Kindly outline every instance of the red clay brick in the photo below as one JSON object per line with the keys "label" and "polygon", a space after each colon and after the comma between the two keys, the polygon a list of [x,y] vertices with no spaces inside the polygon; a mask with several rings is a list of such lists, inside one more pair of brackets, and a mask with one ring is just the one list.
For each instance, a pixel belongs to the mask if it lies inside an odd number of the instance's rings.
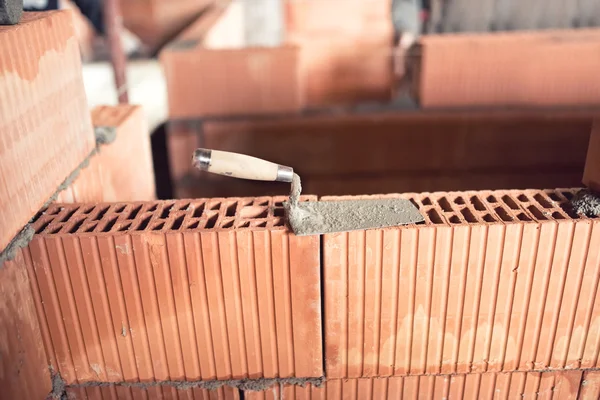
{"label": "red clay brick", "polygon": [[239,390],[228,387],[223,387],[213,391],[198,388],[184,389],[176,389],[169,386],[165,385],[146,388],[128,387],[122,386],[92,387],[82,388],[84,387],[68,388],[66,389],[68,400],[103,400],[107,399],[116,400],[134,400],[143,399],[156,400],[160,399],[185,400],[239,400]]}
{"label": "red clay brick", "polygon": [[100,106],[95,108],[92,113],[93,124],[97,128],[103,128],[113,131],[115,138],[113,142],[99,145],[99,152],[90,159],[89,166],[82,169],[78,178],[66,190],[59,193],[57,202],[68,203],[87,203],[125,201],[149,201],[156,198],[150,138],[142,107],[127,105],[118,106]]}
{"label": "red clay brick", "polygon": [[47,315],[43,324],[51,339],[45,343],[56,367],[69,384],[88,381],[183,380],[276,377],[322,377],[320,285],[320,237],[295,237],[284,228],[282,198],[263,197],[134,203],[104,203],[87,206],[54,204],[33,224],[38,233],[28,247],[30,275],[39,291],[37,304]]}
{"label": "red clay brick", "polygon": [[600,120],[597,120],[592,128],[584,172],[583,179],[583,183],[590,188],[596,191],[600,191]]}
{"label": "red clay brick", "polygon": [[246,400],[293,400],[308,399],[331,400],[353,400],[414,399],[418,398],[431,399],[489,399],[506,398],[510,399],[525,398],[554,398],[563,399],[592,398],[593,392],[588,384],[580,384],[583,371],[559,371],[561,372],[527,373],[522,372],[455,375],[418,376],[363,379],[328,379],[320,388],[309,385],[305,387],[284,385],[282,390],[277,385],[263,392],[246,391],[244,395]]}
{"label": "red clay brick", "polygon": [[43,342],[34,298],[27,273],[25,252],[19,250],[15,259],[4,263],[0,270],[0,335],[2,339],[0,346],[0,383],[2,387],[2,397],[9,399],[44,399],[52,389],[50,375]]}
{"label": "red clay brick", "polygon": [[293,46],[284,46],[273,48],[244,48],[241,3],[230,5],[225,2],[225,6],[217,4],[199,18],[162,52],[160,57],[166,73],[169,105],[169,117],[174,118],[194,118],[208,116],[295,112],[301,109],[302,105],[298,67],[298,50]]}
{"label": "red clay brick", "polygon": [[413,78],[417,88],[416,96],[421,106],[426,108],[445,107],[527,106],[535,107],[546,106],[576,106],[600,104],[600,83],[596,73],[600,68],[600,29],[578,29],[531,32],[518,32],[483,34],[431,35],[422,37],[416,63],[417,71]]}
{"label": "red clay brick", "polygon": [[120,3],[124,26],[139,36],[143,43],[147,45],[151,49],[156,50],[174,37],[183,29],[197,18],[214,0],[172,0],[168,1],[160,0],[122,0]]}
{"label": "red clay brick", "polygon": [[600,398],[600,371],[589,371],[584,373],[583,378],[581,385],[580,395],[579,399],[584,400],[594,400]]}
{"label": "red clay brick", "polygon": [[393,48],[393,32],[391,12],[391,4],[389,0],[373,0],[369,1],[355,0],[334,0],[322,1],[297,0],[286,2],[286,24],[287,42],[300,47],[300,71],[306,105],[315,107],[348,104],[371,100],[385,101],[390,99],[392,94],[393,74],[392,52]]}
{"label": "red clay brick", "polygon": [[0,148],[0,173],[2,177],[0,188],[0,249],[3,249],[50,197],[62,182],[93,150],[95,142],[82,79],[80,54],[71,16],[68,11],[42,13],[25,13],[20,25],[0,27],[0,40],[3,44],[0,50],[0,92],[3,98],[0,108],[0,128],[3,138]]}
{"label": "red clay brick", "polygon": [[[324,235],[325,334],[326,374],[329,378],[345,378],[500,371],[540,371],[551,369],[596,368],[599,348],[597,293],[600,254],[589,250],[600,247],[600,225],[598,219],[589,219],[570,214],[567,200],[573,196],[573,191],[531,191],[464,192],[408,194],[402,196],[414,200],[428,220],[425,225]],[[339,197],[323,197],[327,201]]]}

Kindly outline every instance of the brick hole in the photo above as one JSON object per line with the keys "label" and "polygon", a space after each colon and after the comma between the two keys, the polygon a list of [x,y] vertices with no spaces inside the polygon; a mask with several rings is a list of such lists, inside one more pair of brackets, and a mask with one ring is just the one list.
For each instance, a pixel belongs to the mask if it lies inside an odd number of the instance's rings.
{"label": "brick hole", "polygon": [[189,203],[187,203],[178,208],[179,211],[190,211],[189,208],[191,204]]}
{"label": "brick hole", "polygon": [[483,220],[486,222],[490,223],[497,222],[495,218],[490,214],[488,213],[483,216]]}
{"label": "brick hole", "polygon": [[154,204],[150,207],[149,207],[147,211],[149,212],[153,212],[157,210],[158,206],[158,204]]}
{"label": "brick hole", "polygon": [[195,221],[193,222],[187,226],[187,229],[194,229],[198,228],[199,224],[199,221]]}
{"label": "brick hole", "polygon": [[428,197],[426,197],[422,199],[422,204],[426,206],[428,206],[432,205],[431,199]]}
{"label": "brick hole", "polygon": [[[49,230],[48,234],[57,234],[63,227],[63,225],[59,225],[59,226]],[[71,231],[70,233],[72,233]]]}
{"label": "brick hole", "polygon": [[509,222],[513,221],[513,219],[503,207],[496,207],[494,210],[498,216],[499,216],[502,221]]}
{"label": "brick hole", "polygon": [[235,220],[231,220],[224,222],[221,227],[224,228],[229,228],[233,227],[234,221]]}
{"label": "brick hole", "polygon": [[86,219],[81,219],[80,221],[76,223],[69,229],[68,233],[72,234],[77,232],[81,227],[84,224],[85,220]]}
{"label": "brick hole", "polygon": [[93,232],[96,228],[97,227],[97,223],[94,223],[92,224],[88,227],[87,228],[85,231],[87,233]]}
{"label": "brick hole", "polygon": [[556,211],[552,214],[552,218],[557,220],[561,220],[565,218],[564,217],[560,212]]}
{"label": "brick hole", "polygon": [[454,215],[450,217],[449,222],[453,224],[461,224],[461,220],[457,217],[459,216]]}
{"label": "brick hole", "polygon": [[543,207],[549,209],[554,208],[554,207],[550,201],[544,196],[542,194],[538,193],[539,194],[534,195],[534,199]]}
{"label": "brick hole", "polygon": [[521,221],[531,221],[531,218],[529,217],[524,213],[519,213],[518,215],[517,213],[517,218]]}
{"label": "brick hole", "polygon": [[183,223],[185,216],[186,215],[182,215],[175,219],[175,220],[171,226],[171,230],[179,230],[181,227]]}
{"label": "brick hole", "polygon": [[108,206],[103,208],[100,211],[93,220],[96,221],[98,221],[102,219],[107,212],[109,208]]}
{"label": "brick hole", "polygon": [[228,217],[232,217],[235,216],[236,211],[238,202],[233,202],[227,206],[226,212],[226,216]]}
{"label": "brick hole", "polygon": [[520,209],[517,203],[510,196],[506,195],[505,194],[502,198],[502,200],[510,209],[514,210],[518,210]]}
{"label": "brick hole", "polygon": [[520,194],[517,198],[517,200],[521,202],[526,203],[530,201],[528,197],[524,194]]}
{"label": "brick hole", "polygon": [[110,232],[110,231],[116,223],[118,218],[119,217],[114,217],[110,219],[107,224],[103,227],[102,232]]}
{"label": "brick hole", "polygon": [[283,201],[279,201],[274,203],[274,207],[283,207]]}
{"label": "brick hole", "polygon": [[137,225],[136,231],[142,231],[146,229],[152,217],[153,216],[149,216],[145,218],[144,218],[138,226]]}
{"label": "brick hole", "polygon": [[431,210],[427,211],[427,214],[430,220],[433,224],[443,224],[443,221],[436,209],[429,209]]}
{"label": "brick hole", "polygon": [[76,208],[75,208],[67,213],[63,218],[58,221],[62,223],[66,222],[77,212],[78,208],[77,206]]}
{"label": "brick hole", "polygon": [[266,221],[254,221],[252,224],[253,227],[266,227],[267,223]]}
{"label": "brick hole", "polygon": [[264,206],[268,205],[269,200],[260,200],[262,201],[258,201],[256,205],[259,206]]}
{"label": "brick hole", "polygon": [[202,216],[203,213],[205,208],[205,204],[203,203],[195,207],[193,214],[194,219],[195,218],[198,218]]}
{"label": "brick hole", "polygon": [[527,208],[536,219],[541,220],[546,220],[548,219],[541,210],[540,210],[536,207],[532,205]]}
{"label": "brick hole", "polygon": [[134,208],[130,213],[127,218],[128,220],[132,220],[136,218],[140,211],[141,211],[142,205],[139,205],[135,207]]}
{"label": "brick hole", "polygon": [[210,210],[219,210],[221,205],[221,203],[219,202],[212,204],[209,209]]}
{"label": "brick hole", "polygon": [[283,208],[274,208],[274,216],[277,217],[284,217],[285,215],[285,209]]}
{"label": "brick hole", "polygon": [[581,216],[576,213],[570,203],[564,203],[560,204],[561,209],[572,219],[581,219]]}
{"label": "brick hole", "polygon": [[463,197],[462,196],[458,196],[458,197],[454,199],[454,203],[460,205],[464,205],[465,203],[465,201]]}
{"label": "brick hole", "polygon": [[120,205],[122,206],[118,206],[115,210],[115,213],[120,213],[124,211],[126,207],[126,205]]}
{"label": "brick hole", "polygon": [[41,233],[49,226],[52,221],[53,220],[50,220],[44,223],[36,229],[36,234],[40,234]]}
{"label": "brick hole", "polygon": [[174,204],[169,204],[168,206],[164,207],[159,218],[163,219],[167,219],[168,218],[170,213],[174,206]]}
{"label": "brick hole", "polygon": [[133,223],[129,222],[124,224],[117,230],[123,232],[128,230],[131,226],[132,224]]}
{"label": "brick hole", "polygon": [[165,222],[163,221],[160,222],[154,225],[154,228],[153,226],[152,230],[157,231],[162,230],[165,224]]}
{"label": "brick hole", "polygon": [[492,195],[489,195],[486,199],[487,202],[492,203],[497,203],[498,201],[496,197]]}
{"label": "brick hole", "polygon": [[469,208],[463,208],[461,211],[461,213],[464,217],[467,222],[474,223],[478,222],[477,218],[475,216]]}
{"label": "brick hole", "polygon": [[556,202],[561,202],[562,200],[559,195],[554,192],[550,192],[552,193],[548,193],[548,195],[550,198],[552,200]]}
{"label": "brick hole", "polygon": [[265,218],[269,215],[268,214],[269,211],[267,207],[251,206],[247,207],[245,207],[240,210],[240,217],[245,219],[247,218],[254,219],[261,218]]}
{"label": "brick hole", "polygon": [[277,218],[274,220],[273,227],[280,227],[285,225],[285,219],[283,218]]}
{"label": "brick hole", "polygon": [[408,200],[418,209],[422,208],[421,207],[416,201],[415,199],[411,198]]}
{"label": "brick hole", "polygon": [[453,210],[451,205],[450,204],[450,203],[446,197],[441,197],[438,202],[440,206],[443,210],[445,212],[452,212]]}
{"label": "brick hole", "polygon": [[95,209],[95,206],[88,206],[83,209],[82,214],[88,215],[89,214]]}
{"label": "brick hole", "polygon": [[470,199],[471,204],[472,204],[477,211],[485,211],[486,209],[482,201],[476,196],[472,196]]}
{"label": "brick hole", "polygon": [[568,191],[564,191],[560,193],[569,201],[573,199],[574,195],[572,192]]}
{"label": "brick hole", "polygon": [[206,221],[205,227],[206,229],[210,229],[214,228],[218,219],[218,214],[216,214],[212,216]]}
{"label": "brick hole", "polygon": [[30,223],[34,223],[45,214],[45,210],[41,210],[37,212],[31,220]]}
{"label": "brick hole", "polygon": [[240,221],[239,223],[238,221],[237,227],[240,228],[246,228],[250,226],[250,221]]}

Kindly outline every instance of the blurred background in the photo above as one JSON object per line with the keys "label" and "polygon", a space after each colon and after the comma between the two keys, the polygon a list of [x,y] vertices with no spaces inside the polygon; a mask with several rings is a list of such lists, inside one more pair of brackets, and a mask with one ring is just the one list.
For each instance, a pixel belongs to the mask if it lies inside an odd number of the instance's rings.
{"label": "blurred background", "polygon": [[600,0],[588,0],[119,0],[117,13],[122,16],[121,44],[128,56],[121,81],[115,83],[107,40],[96,33],[89,21],[70,0],[62,0],[61,6],[72,10],[85,63],[84,75],[90,106],[127,101],[144,106],[151,132],[158,198],[176,198],[287,194],[288,184],[246,182],[202,173],[191,168],[190,157],[196,146],[244,153],[293,167],[301,176],[306,194],[328,195],[465,190],[580,187],[593,116],[600,111]]}

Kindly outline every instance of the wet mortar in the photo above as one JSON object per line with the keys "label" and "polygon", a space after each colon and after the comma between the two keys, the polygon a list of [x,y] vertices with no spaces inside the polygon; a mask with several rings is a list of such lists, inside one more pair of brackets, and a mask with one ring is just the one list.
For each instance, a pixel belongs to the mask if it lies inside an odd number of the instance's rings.
{"label": "wet mortar", "polygon": [[591,218],[598,217],[600,216],[600,193],[593,191],[589,189],[582,189],[575,195],[571,202],[572,208],[577,214],[584,215]]}

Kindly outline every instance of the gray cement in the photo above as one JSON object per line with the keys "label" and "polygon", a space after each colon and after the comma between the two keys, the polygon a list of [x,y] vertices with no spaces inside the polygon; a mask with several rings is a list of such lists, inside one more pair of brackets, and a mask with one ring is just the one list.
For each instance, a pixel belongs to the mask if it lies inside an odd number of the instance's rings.
{"label": "gray cement", "polygon": [[600,193],[594,192],[588,189],[581,189],[575,196],[571,201],[572,206],[574,211],[578,214],[593,218],[594,217],[600,217]]}
{"label": "gray cement", "polygon": [[0,25],[13,25],[18,24],[21,18],[23,11],[23,0],[0,0]]}
{"label": "gray cement", "polygon": [[[294,385],[303,387],[310,384],[316,387],[321,387],[325,380],[324,376],[317,378],[287,378],[265,379],[220,380],[198,381],[173,381],[169,380],[165,381],[147,382],[88,382],[67,386],[72,388],[81,387],[96,387],[119,386],[140,388],[144,389],[159,386],[168,386],[173,387],[179,390],[185,390],[193,388],[200,388],[210,390],[216,390],[224,386],[236,388],[245,391],[263,391],[275,385]],[[62,389],[63,393],[66,387],[59,375],[53,374],[53,388]]]}
{"label": "gray cement", "polygon": [[97,147],[99,145],[109,144],[113,142],[116,138],[116,128],[108,126],[100,126],[98,127],[94,127],[94,131],[96,140]]}

